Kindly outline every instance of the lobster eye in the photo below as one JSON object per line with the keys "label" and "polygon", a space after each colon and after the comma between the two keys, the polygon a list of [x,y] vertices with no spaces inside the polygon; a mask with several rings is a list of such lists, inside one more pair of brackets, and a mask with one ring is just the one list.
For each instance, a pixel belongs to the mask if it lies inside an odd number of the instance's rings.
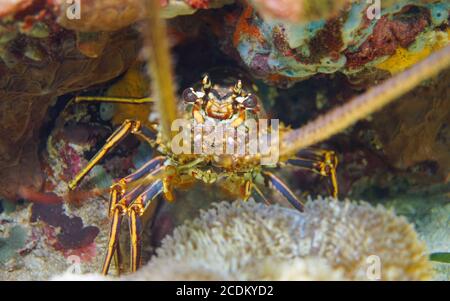
{"label": "lobster eye", "polygon": [[255,95],[251,94],[250,93],[244,101],[243,100],[243,105],[247,108],[252,109],[256,108],[258,103],[257,98]]}
{"label": "lobster eye", "polygon": [[195,93],[192,88],[188,88],[183,91],[182,96],[183,100],[187,103],[195,103],[198,98],[198,97]]}

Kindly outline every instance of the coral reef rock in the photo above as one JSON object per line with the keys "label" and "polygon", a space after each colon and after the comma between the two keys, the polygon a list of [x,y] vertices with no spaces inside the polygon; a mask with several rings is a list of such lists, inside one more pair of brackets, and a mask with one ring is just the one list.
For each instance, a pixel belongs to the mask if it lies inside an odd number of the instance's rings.
{"label": "coral reef rock", "polygon": [[251,2],[264,18],[274,19],[292,22],[305,22],[327,18],[335,14],[341,9],[343,9],[351,0],[323,0],[319,1],[315,0],[251,0]]}
{"label": "coral reef rock", "polygon": [[138,32],[130,28],[111,33],[89,34],[81,35],[63,28],[56,23],[56,14],[53,6],[41,1],[27,1],[21,6],[16,6],[9,11],[2,7],[0,23],[0,135],[0,195],[9,199],[15,199],[20,186],[32,187],[39,189],[42,184],[42,177],[39,173],[39,165],[37,151],[39,132],[46,116],[48,107],[55,102],[58,96],[104,82],[116,77],[126,70],[136,58],[140,43]]}
{"label": "coral reef rock", "polygon": [[379,113],[375,114],[372,123],[375,130],[383,146],[383,151],[389,163],[400,170],[419,169],[427,165],[433,166],[428,174],[422,174],[428,178],[446,182],[450,181],[450,132],[449,128],[450,118],[450,99],[449,93],[450,69],[435,79],[407,94]]}
{"label": "coral reef rock", "polygon": [[34,208],[36,206],[29,203],[24,206],[18,206],[15,211],[8,214],[0,213],[0,280],[23,280],[27,281],[48,280],[53,276],[68,271],[82,273],[92,273],[97,272],[103,261],[103,251],[107,243],[109,222],[106,215],[107,203],[98,199],[85,205],[81,208],[76,208],[65,205],[57,205]]}
{"label": "coral reef rock", "polygon": [[[98,0],[94,1],[88,0],[80,0],[79,13],[80,18],[75,18],[66,13],[74,5],[60,0],[60,12],[59,23],[66,28],[78,31],[88,32],[107,31],[114,31],[128,26],[144,18],[146,9],[145,6],[145,1],[139,0]],[[162,17],[167,18],[171,18],[182,15],[189,15],[195,13],[198,9],[217,8],[234,2],[234,0],[160,0],[162,6],[161,13]]]}
{"label": "coral reef rock", "polygon": [[[426,56],[431,52],[448,44],[448,18],[450,7],[448,2],[409,1],[401,1],[388,7],[382,8],[378,17],[370,18],[367,12],[371,5],[365,1],[357,1],[347,6],[334,16],[304,23],[297,23],[275,20],[264,20],[252,6],[246,4],[235,19],[228,17],[230,27],[234,28],[234,33],[225,44],[234,46],[244,64],[252,73],[268,82],[286,86],[320,73],[327,74],[340,72],[351,75],[375,70],[386,77],[390,74],[403,70]],[[289,11],[283,4],[289,0],[278,3],[280,11]],[[254,1],[256,2],[273,3],[270,1]]]}

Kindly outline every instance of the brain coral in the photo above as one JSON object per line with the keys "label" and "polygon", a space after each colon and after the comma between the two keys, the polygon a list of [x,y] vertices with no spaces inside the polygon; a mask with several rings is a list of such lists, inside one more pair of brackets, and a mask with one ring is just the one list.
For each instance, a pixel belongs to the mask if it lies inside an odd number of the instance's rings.
{"label": "brain coral", "polygon": [[[237,202],[232,204],[225,202],[214,204],[214,208],[201,214],[199,218],[175,229],[173,235],[165,238],[155,258],[137,274],[131,277],[153,279],[162,272],[189,278],[189,271],[193,271],[204,279],[233,279],[237,280],[278,279],[285,277],[292,279],[324,279],[323,275],[329,274],[331,279],[367,280],[368,261],[373,255],[378,256],[381,264],[381,280],[425,280],[430,278],[431,268],[426,256],[425,245],[419,241],[413,228],[403,217],[399,217],[381,207],[373,207],[366,203],[336,202],[326,199],[320,199],[313,202],[308,202],[304,214],[277,206],[267,206],[250,201],[246,203]],[[320,258],[323,262],[313,258]]]}

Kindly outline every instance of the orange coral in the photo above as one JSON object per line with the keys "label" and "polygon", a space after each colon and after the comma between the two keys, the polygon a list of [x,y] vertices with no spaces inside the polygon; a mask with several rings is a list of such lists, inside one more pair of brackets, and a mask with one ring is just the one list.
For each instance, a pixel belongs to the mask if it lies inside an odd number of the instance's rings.
{"label": "orange coral", "polygon": [[253,9],[251,6],[247,5],[240,17],[236,25],[236,28],[233,37],[233,43],[235,47],[237,47],[239,43],[241,36],[244,34],[251,36],[253,36],[261,40],[262,40],[262,35],[259,29],[255,26],[250,24],[249,21],[252,17],[253,13]]}
{"label": "orange coral", "polygon": [[187,0],[187,3],[192,7],[196,9],[205,9],[209,8],[209,0]]}

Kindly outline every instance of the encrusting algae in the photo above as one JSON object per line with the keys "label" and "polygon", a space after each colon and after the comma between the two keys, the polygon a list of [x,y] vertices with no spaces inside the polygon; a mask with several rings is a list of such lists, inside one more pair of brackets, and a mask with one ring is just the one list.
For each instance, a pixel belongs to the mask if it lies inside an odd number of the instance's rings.
{"label": "encrusting algae", "polygon": [[411,47],[407,48],[400,47],[396,49],[395,53],[387,59],[377,65],[376,68],[388,71],[392,74],[396,74],[401,72],[419,62],[429,56],[433,52],[445,47],[448,43],[450,34],[450,29],[445,32],[428,32],[422,35],[418,42],[413,44]]}

